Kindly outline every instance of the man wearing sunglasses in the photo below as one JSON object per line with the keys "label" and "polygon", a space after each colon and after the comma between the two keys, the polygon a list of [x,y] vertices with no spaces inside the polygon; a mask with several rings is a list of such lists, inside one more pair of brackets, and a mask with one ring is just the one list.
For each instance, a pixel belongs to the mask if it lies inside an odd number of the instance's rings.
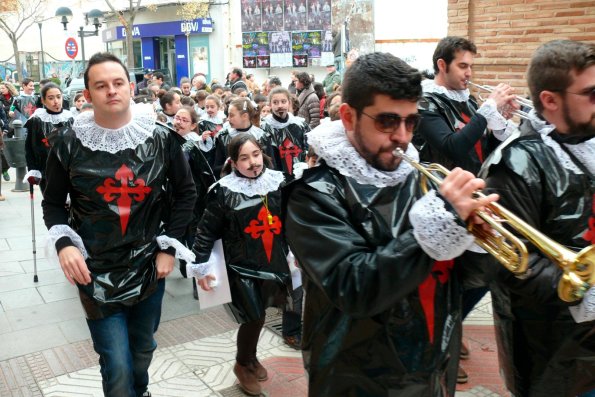
{"label": "man wearing sunglasses", "polygon": [[[527,74],[534,110],[516,133],[487,160],[482,171],[488,177],[486,181],[489,189],[500,194],[505,207],[555,241],[576,251],[595,243],[595,44],[559,40],[544,44],[534,53]],[[529,257],[529,273],[524,279],[518,279],[500,267],[492,291],[494,305],[500,367],[508,388],[515,396],[595,396],[595,345],[594,340],[595,320],[595,292],[592,287],[580,303],[570,307],[558,297],[557,288],[563,272],[540,251],[533,250]]]}
{"label": "man wearing sunglasses", "polygon": [[[423,117],[419,127],[416,131],[413,142],[420,152],[421,160],[440,164],[450,169],[457,166],[476,174],[479,170],[483,161],[498,144],[510,134],[515,125],[507,122],[506,118],[500,114],[498,109],[506,109],[510,111],[518,108],[512,88],[505,84],[499,84],[480,108],[469,92],[468,83],[472,76],[472,69],[477,49],[471,41],[461,37],[451,36],[442,39],[438,44],[433,55],[434,80],[427,79],[422,82],[424,93],[419,105],[420,113]],[[457,270],[461,272],[464,282],[463,309],[463,319],[488,291],[485,280],[490,278],[486,273],[486,266],[480,263],[476,253],[470,251],[457,259]],[[459,368],[458,383],[465,383],[469,380],[464,368]],[[470,354],[467,346],[463,344],[461,356],[464,360]]]}
{"label": "man wearing sunglasses", "polygon": [[454,396],[461,334],[460,293],[451,258],[461,254],[474,241],[464,228],[464,220],[475,221],[474,210],[497,198],[493,195],[482,201],[473,201],[471,193],[485,184],[468,172],[457,168],[446,178],[440,188],[423,195],[418,172],[407,162],[393,154],[397,148],[416,159],[418,153],[410,142],[419,118],[416,104],[422,94],[420,73],[389,53],[373,53],[359,57],[347,70],[344,76],[339,120],[323,125],[308,133],[308,144],[319,156],[319,166],[304,171],[303,176],[289,187],[285,226],[286,237],[304,273],[306,294],[302,343],[305,364],[309,374],[309,395],[318,397],[333,396]]}

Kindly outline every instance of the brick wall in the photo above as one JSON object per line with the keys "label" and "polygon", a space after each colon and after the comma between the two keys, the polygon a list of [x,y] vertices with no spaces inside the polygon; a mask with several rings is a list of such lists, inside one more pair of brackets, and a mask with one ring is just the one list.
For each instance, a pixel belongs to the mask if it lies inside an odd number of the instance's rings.
{"label": "brick wall", "polygon": [[587,0],[448,0],[448,19],[449,23],[448,34],[466,37],[473,41],[479,50],[475,61],[473,81],[477,83],[494,85],[500,82],[505,82],[514,86],[519,94],[527,95],[525,73],[532,54],[540,44],[555,39],[568,39],[595,42],[595,1]]}

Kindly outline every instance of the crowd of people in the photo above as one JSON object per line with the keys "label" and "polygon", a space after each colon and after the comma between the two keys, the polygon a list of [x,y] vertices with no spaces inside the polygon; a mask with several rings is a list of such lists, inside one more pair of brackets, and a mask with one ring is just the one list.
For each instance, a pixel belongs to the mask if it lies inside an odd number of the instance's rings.
{"label": "crowd of people", "polygon": [[[5,85],[1,93],[10,113],[26,114],[28,181],[39,181],[50,242],[67,279],[77,286],[100,365],[105,396],[150,396],[148,370],[156,344],[154,336],[159,324],[165,280],[179,259],[181,273],[198,281],[192,285],[208,293],[220,287],[222,267],[228,280],[231,300],[225,307],[239,325],[234,372],[244,393],[259,396],[269,373],[256,356],[267,307],[283,310],[283,338],[288,345],[302,350],[311,396],[454,396],[456,385],[469,379],[459,362],[471,354],[462,341],[462,321],[489,290],[492,295],[500,367],[506,386],[514,396],[595,397],[595,289],[591,288],[595,263],[590,252],[579,257],[579,264],[570,265],[523,233],[528,271],[520,276],[512,273],[476,243],[499,235],[477,212],[491,216],[496,201],[553,240],[575,252],[595,244],[595,45],[563,39],[542,44],[534,53],[527,74],[533,109],[518,120],[519,101],[512,86],[500,83],[481,104],[468,92],[477,46],[463,37],[441,39],[433,55],[434,78],[427,78],[398,57],[384,53],[361,54],[341,76],[331,64],[322,83],[305,72],[295,72],[287,89],[273,75],[260,87],[239,68],[231,69],[226,84],[208,83],[202,74],[180,80],[180,87],[167,87],[163,75],[148,73],[136,88],[121,60],[105,52],[89,59],[82,96],[74,98],[72,110],[64,110],[61,88],[49,81],[41,90],[39,108],[25,80],[21,96]],[[450,170],[439,183],[427,181],[418,162],[441,163]]]}

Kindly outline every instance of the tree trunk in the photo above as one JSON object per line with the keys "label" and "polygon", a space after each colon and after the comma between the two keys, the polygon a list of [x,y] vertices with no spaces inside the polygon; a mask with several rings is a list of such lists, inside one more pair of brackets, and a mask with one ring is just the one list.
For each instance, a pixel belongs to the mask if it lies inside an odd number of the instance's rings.
{"label": "tree trunk", "polygon": [[134,68],[135,66],[134,52],[133,45],[133,40],[132,23],[129,23],[126,27],[126,41],[127,63],[127,67],[130,68]]}
{"label": "tree trunk", "polygon": [[16,35],[13,34],[9,35],[12,44],[15,57],[15,61],[18,78],[18,81],[22,81],[24,77],[23,74],[22,66],[21,64],[20,57]]}

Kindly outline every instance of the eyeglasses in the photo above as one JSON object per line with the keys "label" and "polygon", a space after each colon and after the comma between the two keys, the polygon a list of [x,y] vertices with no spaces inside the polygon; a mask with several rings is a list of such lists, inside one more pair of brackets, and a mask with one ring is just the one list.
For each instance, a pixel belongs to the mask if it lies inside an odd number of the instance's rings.
{"label": "eyeglasses", "polygon": [[595,104],[595,88],[590,88],[585,91],[577,93],[568,91],[563,91],[563,92],[575,95],[586,96],[587,96],[589,101],[591,104]]}
{"label": "eyeglasses", "polygon": [[179,122],[182,123],[190,123],[193,121],[188,119],[187,119],[176,116],[175,115],[174,120]]}
{"label": "eyeglasses", "polygon": [[379,132],[388,133],[393,133],[397,131],[403,121],[407,132],[413,132],[418,125],[421,119],[421,115],[415,114],[410,115],[405,118],[397,114],[391,113],[382,113],[374,117],[362,111],[361,113],[375,121],[375,127]]}

